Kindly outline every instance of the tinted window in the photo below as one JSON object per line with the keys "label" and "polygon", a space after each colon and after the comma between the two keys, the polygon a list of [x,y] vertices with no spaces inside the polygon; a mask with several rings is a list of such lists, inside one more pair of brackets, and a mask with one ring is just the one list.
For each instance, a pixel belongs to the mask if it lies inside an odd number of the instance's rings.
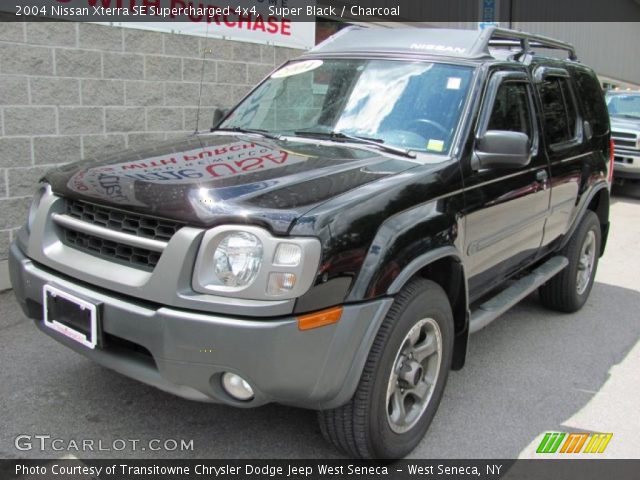
{"label": "tinted window", "polygon": [[556,144],[569,141],[575,138],[576,134],[577,114],[574,102],[567,79],[563,77],[551,77],[544,80],[539,90],[543,109],[543,117],[545,129],[545,133],[549,144]]}
{"label": "tinted window", "polygon": [[592,73],[581,71],[575,71],[575,78],[578,92],[586,119],[591,125],[594,135],[605,135],[609,128],[608,114],[602,90],[596,77]]}
{"label": "tinted window", "polygon": [[531,118],[529,106],[527,87],[526,83],[506,82],[499,87],[493,107],[488,126],[488,130],[493,130],[512,131],[526,133],[531,139]]}

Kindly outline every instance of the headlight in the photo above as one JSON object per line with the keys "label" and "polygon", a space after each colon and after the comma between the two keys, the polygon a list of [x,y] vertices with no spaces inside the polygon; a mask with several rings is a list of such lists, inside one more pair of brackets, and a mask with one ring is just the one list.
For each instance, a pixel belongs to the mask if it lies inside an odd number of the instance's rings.
{"label": "headlight", "polygon": [[315,278],[319,264],[321,249],[320,241],[316,238],[302,237],[277,238],[262,228],[248,226],[224,226],[211,229],[205,233],[196,261],[193,276],[193,288],[198,292],[257,300],[272,300],[291,299],[302,295],[310,288]]}
{"label": "headlight", "polygon": [[215,276],[220,282],[220,285],[232,287],[244,287],[250,285],[255,279],[261,266],[263,254],[262,244],[256,236],[250,233],[241,231],[229,234],[220,242],[214,253],[213,264]]}
{"label": "headlight", "polygon": [[38,209],[43,198],[46,194],[50,193],[51,189],[49,184],[44,183],[39,185],[37,190],[33,197],[28,214],[27,223],[27,230],[30,234],[32,227]]}

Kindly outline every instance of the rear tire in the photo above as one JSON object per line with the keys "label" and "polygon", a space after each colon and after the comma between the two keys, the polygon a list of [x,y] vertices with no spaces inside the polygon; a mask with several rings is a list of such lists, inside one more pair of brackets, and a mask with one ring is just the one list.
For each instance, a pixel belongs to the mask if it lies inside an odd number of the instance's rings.
{"label": "rear tire", "polygon": [[599,220],[595,212],[588,210],[567,245],[562,249],[562,254],[568,258],[570,264],[550,280],[538,289],[541,302],[547,308],[567,313],[572,313],[581,309],[587,300],[593,285],[599,259],[601,242],[601,230]]}
{"label": "rear tire", "polygon": [[433,419],[442,397],[452,360],[454,331],[453,316],[447,295],[439,285],[429,280],[417,278],[408,283],[397,296],[378,332],[370,352],[355,394],[347,404],[337,408],[319,412],[319,423],[324,437],[337,448],[352,458],[370,458],[391,459],[402,458],[414,449],[422,439]]}

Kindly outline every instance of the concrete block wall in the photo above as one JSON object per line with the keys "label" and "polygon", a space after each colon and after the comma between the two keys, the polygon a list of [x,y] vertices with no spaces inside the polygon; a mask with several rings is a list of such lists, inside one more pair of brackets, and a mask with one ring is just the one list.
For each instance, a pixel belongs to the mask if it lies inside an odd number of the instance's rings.
{"label": "concrete block wall", "polygon": [[8,287],[7,263],[9,243],[26,218],[31,196],[40,175],[54,165],[94,156],[104,151],[130,147],[192,133],[195,128],[204,51],[205,57],[200,119],[200,129],[208,128],[216,107],[231,106],[275,67],[301,51],[281,47],[93,24],[62,22],[6,23],[0,23],[0,290]]}

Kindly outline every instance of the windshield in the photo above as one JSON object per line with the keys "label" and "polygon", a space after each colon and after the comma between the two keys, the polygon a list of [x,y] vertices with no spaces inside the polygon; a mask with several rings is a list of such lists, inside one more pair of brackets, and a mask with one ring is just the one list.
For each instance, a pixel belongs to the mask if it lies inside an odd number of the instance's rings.
{"label": "windshield", "polygon": [[609,95],[606,100],[610,115],[617,115],[630,116],[640,118],[640,94],[618,94],[614,95]]}
{"label": "windshield", "polygon": [[445,64],[389,60],[333,59],[329,60],[308,60],[289,63],[275,73],[242,102],[220,128],[233,129],[259,130],[274,134],[285,135],[309,136],[326,134],[328,138],[346,138],[328,135],[336,133],[375,141],[400,148],[444,154],[449,150],[469,88],[472,72],[472,68]]}

